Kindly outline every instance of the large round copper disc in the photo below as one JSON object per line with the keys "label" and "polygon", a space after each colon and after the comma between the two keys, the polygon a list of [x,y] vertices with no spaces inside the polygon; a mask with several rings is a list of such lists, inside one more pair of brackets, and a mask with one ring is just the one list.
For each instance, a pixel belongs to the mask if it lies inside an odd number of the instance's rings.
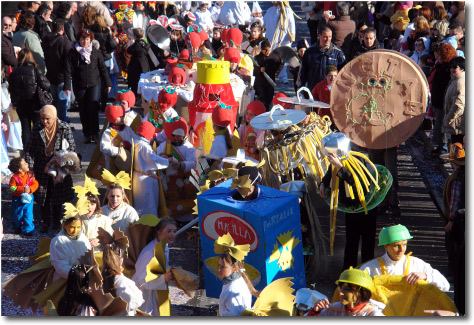
{"label": "large round copper disc", "polygon": [[419,127],[423,120],[428,100],[428,86],[426,78],[420,68],[408,57],[398,52],[383,50],[375,50],[363,54],[346,64],[336,77],[331,92],[332,115],[337,128],[348,136],[353,142],[359,146],[372,149],[382,149],[397,146],[410,137]]}

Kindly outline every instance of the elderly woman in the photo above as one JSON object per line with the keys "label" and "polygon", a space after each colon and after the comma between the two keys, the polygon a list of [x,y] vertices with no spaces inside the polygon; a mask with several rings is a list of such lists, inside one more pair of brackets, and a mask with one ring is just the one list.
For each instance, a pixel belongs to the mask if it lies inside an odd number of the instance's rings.
{"label": "elderly woman", "polygon": [[76,148],[72,132],[69,125],[57,118],[57,112],[55,107],[51,105],[45,105],[40,111],[41,121],[34,125],[29,141],[26,145],[24,152],[24,158],[29,165],[39,183],[39,187],[36,193],[35,198],[37,203],[41,208],[42,225],[41,232],[47,232],[50,224],[51,209],[53,217],[53,229],[56,230],[60,229],[60,221],[62,213],[62,204],[70,201],[74,199],[73,182],[70,174],[67,175],[62,182],[54,184],[52,178],[46,172],[46,166],[56,152],[61,150],[76,151]]}
{"label": "elderly woman", "polygon": [[85,139],[84,143],[96,143],[98,139],[99,127],[99,117],[98,113],[100,106],[101,78],[107,86],[107,93],[110,92],[112,84],[100,50],[95,48],[92,43],[94,39],[94,33],[88,29],[84,29],[78,35],[79,42],[75,43],[70,50],[67,57],[66,62],[65,81],[64,90],[69,96],[71,80],[75,95],[79,105],[80,118]]}

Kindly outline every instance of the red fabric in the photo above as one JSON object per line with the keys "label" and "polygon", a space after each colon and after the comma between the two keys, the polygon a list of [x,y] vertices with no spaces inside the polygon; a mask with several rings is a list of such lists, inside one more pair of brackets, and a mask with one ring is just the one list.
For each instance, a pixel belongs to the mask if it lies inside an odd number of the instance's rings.
{"label": "red fabric", "polygon": [[[327,80],[323,80],[317,84],[316,85],[311,92],[313,96],[314,100],[320,101],[325,103],[330,104],[330,89],[329,91]],[[331,122],[333,120],[330,108],[319,108],[318,111],[318,115],[322,117],[326,115],[327,115],[331,118]]]}
{"label": "red fabric", "polygon": [[159,107],[163,112],[172,107],[176,104],[178,97],[176,90],[174,93],[169,93],[163,89],[159,92],[158,97],[158,105]]}
{"label": "red fabric", "polygon": [[123,117],[125,114],[123,107],[119,105],[107,105],[105,109],[105,114],[106,118],[109,123],[115,123],[116,119],[119,117]]}
{"label": "red fabric", "polygon": [[186,137],[188,133],[188,125],[186,121],[183,117],[180,117],[179,120],[169,123],[165,123],[164,126],[164,130],[165,134],[170,141],[173,141],[173,137],[172,133],[177,129],[183,129]]}
{"label": "red fabric", "polygon": [[350,313],[355,312],[362,309],[366,306],[367,303],[362,303],[352,308],[348,308],[345,310]]}
{"label": "red fabric", "polygon": [[[232,45],[231,42],[232,41],[233,41],[233,45],[241,45],[243,40],[243,35],[241,30],[237,28],[230,28],[226,34],[227,40],[229,44],[230,47]],[[221,35],[221,39],[222,41],[222,37]]]}
{"label": "red fabric", "polygon": [[219,126],[223,127],[227,127],[232,121],[233,110],[231,109],[227,109],[221,108],[218,104],[213,110],[212,115],[212,119],[213,123]]}
{"label": "red fabric", "polygon": [[209,37],[206,31],[202,29],[200,29],[202,30],[198,33],[201,39],[201,43],[202,43],[209,39]]}
{"label": "red fabric", "polygon": [[176,85],[184,85],[186,82],[186,75],[185,70],[179,67],[175,67],[170,70],[168,78],[171,85],[175,86]]}
{"label": "red fabric", "polygon": [[144,137],[145,139],[150,140],[153,136],[155,132],[155,127],[151,122],[147,121],[143,122],[138,126],[136,133]]}
{"label": "red fabric", "polygon": [[126,4],[128,8],[132,8],[133,6],[133,2],[131,1],[114,1],[113,3],[115,11],[116,10],[120,10],[120,5],[122,4]]}
{"label": "red fabric", "polygon": [[30,188],[31,193],[33,193],[38,189],[39,185],[38,181],[29,177],[28,173],[24,173],[26,174],[16,174],[11,177],[9,184],[10,187],[14,186],[17,188],[15,192],[12,192],[12,195],[19,197],[24,193],[24,184],[28,184]]}
{"label": "red fabric", "polygon": [[247,109],[255,113],[256,115],[257,116],[265,112],[266,110],[266,108],[264,104],[260,101],[252,101],[252,102],[248,104]]}
{"label": "red fabric", "polygon": [[178,58],[174,57],[170,57],[166,59],[166,62],[169,64],[170,68],[175,68],[178,63]]}
{"label": "red fabric", "polygon": [[279,101],[278,98],[283,97],[288,97],[287,95],[281,92],[278,92],[274,97],[272,101],[272,104],[273,106],[279,104],[285,108],[291,108],[292,106],[292,105],[288,103],[284,103]]}
{"label": "red fabric", "polygon": [[236,48],[230,47],[226,49],[224,53],[224,60],[232,63],[236,63],[240,64],[241,58],[240,51]]}
{"label": "red fabric", "polygon": [[126,91],[128,92],[122,93],[117,93],[115,98],[116,102],[119,102],[123,100],[127,101],[130,109],[135,105],[136,97],[135,99],[135,94],[130,90]]}
{"label": "red fabric", "polygon": [[199,34],[195,32],[190,32],[186,37],[190,39],[191,45],[194,48],[199,48],[202,42],[201,38]]}
{"label": "red fabric", "polygon": [[227,34],[229,30],[230,29],[224,29],[221,33],[221,40],[223,44],[226,44],[228,40]]}
{"label": "red fabric", "polygon": [[180,53],[178,57],[178,59],[188,60],[189,56],[189,51],[187,49],[183,49]]}

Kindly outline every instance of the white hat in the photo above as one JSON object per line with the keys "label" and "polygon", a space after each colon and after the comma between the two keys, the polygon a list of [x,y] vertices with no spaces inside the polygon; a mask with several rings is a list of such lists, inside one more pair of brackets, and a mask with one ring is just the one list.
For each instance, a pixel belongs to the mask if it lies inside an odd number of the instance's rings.
{"label": "white hat", "polygon": [[302,111],[293,109],[289,109],[285,110],[281,105],[278,104],[273,106],[272,110],[254,117],[250,122],[250,124],[253,128],[261,130],[280,129],[284,129],[290,126],[298,123],[302,121],[306,118],[306,113]]}
{"label": "white hat", "polygon": [[257,1],[254,1],[252,7],[252,14],[258,13],[263,11],[262,10]]}
{"label": "white hat", "polygon": [[176,135],[185,137],[186,135],[185,131],[181,128],[177,128],[179,129],[175,129],[172,133],[172,135]]}
{"label": "white hat", "polygon": [[199,6],[205,4],[209,5],[207,6],[210,7],[211,3],[211,1],[199,1]]}

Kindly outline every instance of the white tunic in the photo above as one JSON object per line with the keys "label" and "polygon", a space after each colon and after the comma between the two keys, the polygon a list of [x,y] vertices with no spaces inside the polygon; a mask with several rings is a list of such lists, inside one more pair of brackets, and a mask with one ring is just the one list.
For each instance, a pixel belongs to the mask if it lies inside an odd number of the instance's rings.
{"label": "white tunic", "polygon": [[[113,231],[112,226],[113,220],[110,218],[101,214],[97,215],[98,214],[94,214],[88,219],[87,215],[81,216],[82,222],[82,231],[86,237],[90,240],[90,239],[94,239],[98,237],[98,228],[101,227],[105,230],[112,235]],[[99,246],[95,247],[94,251],[101,251],[104,249]]]}
{"label": "white tunic", "polygon": [[[185,169],[184,172],[189,172],[190,170],[195,168],[197,163],[196,150],[194,146],[190,143],[186,141],[180,146],[174,146],[181,156],[185,165]],[[157,149],[157,154],[159,155],[163,153],[165,153],[166,147],[166,142],[162,142]],[[169,171],[172,167],[168,167]]]}
{"label": "white tunic", "polygon": [[[290,36],[288,31],[295,36],[296,31],[295,27],[295,23],[294,16],[290,8],[286,7],[285,8],[288,25],[286,26],[281,26],[279,21],[280,13],[280,6],[273,6],[268,9],[263,18],[266,28],[266,32],[265,36],[272,44],[271,50],[273,51],[276,48],[282,46],[291,46]],[[281,34],[281,43],[278,42]]]}
{"label": "white tunic", "polygon": [[[156,238],[148,244],[141,252],[136,262],[135,267],[136,271],[132,278],[132,279],[143,294],[144,303],[139,308],[140,310],[150,314],[153,316],[159,316],[158,296],[156,290],[168,290],[168,286],[163,277],[163,275],[154,280],[147,282],[145,281],[146,275],[146,267],[154,256],[154,248],[158,241]],[[167,243],[165,248],[166,266],[166,270],[169,266],[169,249]]]}
{"label": "white tunic", "polygon": [[[112,141],[113,139],[111,133],[111,127],[108,127],[103,133],[101,138],[100,143],[99,149],[103,154],[105,158],[106,169],[110,169],[110,165],[109,160],[110,157],[116,157],[119,153],[119,147],[112,145]],[[125,126],[125,128],[121,131],[117,131],[117,134],[121,137],[123,141],[128,141],[131,145],[132,139],[136,142],[138,137],[135,133],[129,126]]]}
{"label": "white tunic", "polygon": [[207,32],[212,32],[214,24],[212,18],[211,12],[208,10],[202,11],[198,9],[194,12],[194,14],[196,18],[195,24],[197,25]]}
{"label": "white tunic", "polygon": [[382,311],[378,306],[368,303],[361,309],[353,312],[348,312],[340,302],[336,302],[331,304],[329,308],[323,309],[319,315],[320,316],[385,316]]}
{"label": "white tunic", "polygon": [[252,297],[247,285],[242,277],[239,278],[228,283],[223,286],[222,291],[219,298],[219,316],[238,316],[247,309],[251,309],[252,305]]}
{"label": "white tunic", "polygon": [[[436,286],[441,290],[445,292],[449,290],[450,286],[448,281],[438,270],[434,269],[427,263],[416,257],[410,256],[409,259],[410,260],[408,273],[417,272],[425,273],[427,277],[426,281]],[[382,257],[384,261],[387,274],[392,275],[404,275],[406,267],[406,255],[399,261],[393,261],[386,252]],[[382,275],[382,273],[378,259],[374,259],[362,265],[359,269],[368,271],[369,276]]]}
{"label": "white tunic", "polygon": [[113,210],[107,205],[101,207],[103,214],[113,220],[112,229],[114,230],[119,229],[126,234],[129,233],[127,227],[139,220],[138,212],[131,206],[124,201],[117,209]]}
{"label": "white tunic", "polygon": [[225,135],[217,135],[215,137],[210,150],[209,158],[212,158],[217,157],[221,159],[226,157],[227,155],[227,147],[225,139]]}
{"label": "white tunic", "polygon": [[226,1],[221,8],[220,13],[218,17],[218,21],[222,22],[222,24],[227,25],[235,25],[233,24],[244,25],[250,21],[251,13],[250,7],[243,1]]}
{"label": "white tunic", "polygon": [[150,214],[157,215],[159,203],[159,188],[158,179],[137,172],[142,172],[146,173],[155,170],[168,168],[169,164],[169,161],[155,153],[145,138],[141,137],[139,141],[135,147],[134,156],[133,188],[133,195],[134,205],[139,215]]}
{"label": "white tunic", "polygon": [[142,291],[136,286],[135,282],[125,276],[122,274],[120,275],[116,275],[114,279],[114,284],[116,288],[116,293],[117,297],[121,297],[128,304],[127,308],[128,316],[134,316],[137,308],[139,308],[144,302]]}
{"label": "white tunic", "polygon": [[79,258],[85,254],[91,247],[88,239],[81,231],[75,240],[70,237],[62,230],[51,240],[50,247],[50,257],[51,263],[55,270],[56,271],[53,277],[53,281],[55,281],[61,277],[66,279],[68,278],[68,274],[73,265],[78,264]]}
{"label": "white tunic", "polygon": [[215,4],[210,10],[211,14],[211,18],[214,24],[215,23],[216,23],[221,11],[221,7],[219,5]]}

